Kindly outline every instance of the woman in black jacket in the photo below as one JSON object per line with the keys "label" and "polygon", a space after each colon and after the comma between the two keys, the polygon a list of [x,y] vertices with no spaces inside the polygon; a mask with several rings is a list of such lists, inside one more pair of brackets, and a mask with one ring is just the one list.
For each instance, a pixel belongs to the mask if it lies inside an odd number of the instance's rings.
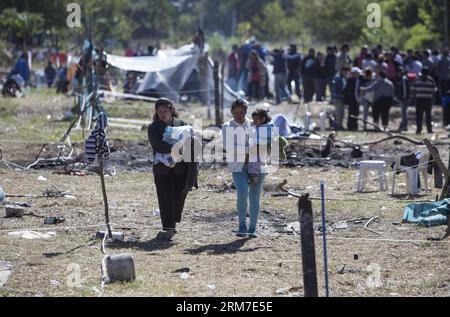
{"label": "woman in black jacket", "polygon": [[[188,164],[183,161],[178,163],[172,168],[160,163],[153,166],[153,170],[158,199],[163,230],[173,235],[175,233],[176,223],[180,223],[186,197],[189,190],[186,190],[186,185],[188,181]],[[160,98],[156,103],[155,107],[156,112],[153,119],[153,123],[149,126],[148,133],[149,140],[153,150],[154,156],[158,153],[163,154],[171,154],[173,146],[163,141],[163,134],[168,126],[174,127],[187,126],[188,124],[178,118],[178,114],[172,101],[165,98]]]}

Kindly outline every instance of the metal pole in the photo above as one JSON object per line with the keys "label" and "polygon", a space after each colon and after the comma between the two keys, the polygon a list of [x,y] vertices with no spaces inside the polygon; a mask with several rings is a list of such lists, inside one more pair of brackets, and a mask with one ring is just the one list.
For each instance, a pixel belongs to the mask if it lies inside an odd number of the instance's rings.
{"label": "metal pole", "polygon": [[214,83],[214,90],[215,110],[215,123],[217,127],[221,127],[222,126],[220,118],[221,118],[220,113],[220,101],[219,80],[219,63],[218,61],[214,61],[213,73]]}
{"label": "metal pole", "polygon": [[318,297],[317,278],[316,260],[315,256],[314,233],[313,225],[312,204],[309,198],[309,194],[305,194],[299,200],[298,205],[298,209],[300,221],[301,242],[302,258],[303,274],[305,297]]}
{"label": "metal pole", "polygon": [[104,177],[104,170],[103,159],[99,157],[98,156],[99,166],[99,173],[101,180],[101,184],[103,196],[105,212],[105,220],[107,228],[109,238],[112,239],[112,233],[110,224],[109,219],[109,210],[108,201],[106,193],[106,189]]}
{"label": "metal pole", "polygon": [[326,228],[326,221],[325,200],[325,181],[321,179],[320,186],[321,190],[322,212],[322,227],[323,243],[324,261],[324,265],[325,283],[326,297],[329,297],[329,289],[328,272],[328,268],[327,249]]}

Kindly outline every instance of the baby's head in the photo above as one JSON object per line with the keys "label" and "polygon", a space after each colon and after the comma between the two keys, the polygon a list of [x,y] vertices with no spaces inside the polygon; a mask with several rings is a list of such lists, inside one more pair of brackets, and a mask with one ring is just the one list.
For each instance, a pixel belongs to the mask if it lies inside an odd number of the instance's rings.
{"label": "baby's head", "polygon": [[256,127],[260,127],[261,126],[269,123],[272,119],[269,114],[269,110],[263,109],[256,109],[252,114],[253,121]]}

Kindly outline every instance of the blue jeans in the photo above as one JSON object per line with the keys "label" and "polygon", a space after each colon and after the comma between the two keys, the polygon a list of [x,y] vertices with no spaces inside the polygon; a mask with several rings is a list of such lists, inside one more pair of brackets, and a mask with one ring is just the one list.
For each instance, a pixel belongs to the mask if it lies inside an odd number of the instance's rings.
{"label": "blue jeans", "polygon": [[[257,185],[249,185],[248,182],[249,176],[247,167],[244,167],[241,173],[233,173],[233,180],[236,187],[237,195],[237,207],[239,219],[239,233],[244,234],[256,234],[256,227],[260,211],[260,199],[266,174],[260,174],[259,181]],[[250,227],[247,227],[246,220],[248,200],[250,204]]]}

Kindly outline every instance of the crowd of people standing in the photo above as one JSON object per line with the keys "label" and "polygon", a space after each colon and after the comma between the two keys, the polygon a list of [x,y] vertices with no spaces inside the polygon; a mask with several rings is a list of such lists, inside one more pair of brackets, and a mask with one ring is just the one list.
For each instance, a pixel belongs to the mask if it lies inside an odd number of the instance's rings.
{"label": "crowd of people standing", "polygon": [[[388,131],[391,120],[390,110],[393,105],[400,104],[402,120],[396,130],[407,131],[409,118],[409,107],[416,107],[416,133],[422,133],[423,118],[428,132],[432,133],[432,105],[444,105],[443,125],[450,125],[450,52],[448,48],[418,51],[408,50],[404,52],[395,47],[386,50],[380,45],[370,48],[364,45],[353,59],[350,53],[351,49],[346,43],[339,48],[335,46],[328,46],[325,53],[311,48],[305,56],[300,52],[295,44],[291,44],[286,52],[283,48],[268,50],[254,40],[250,40],[240,47],[235,44],[227,59],[228,69],[227,82],[231,88],[245,94],[248,99],[254,101],[273,98],[276,104],[286,101],[291,102],[294,95],[301,101],[308,103],[313,101],[333,104],[335,108],[334,123],[336,129],[358,130],[358,118],[362,109],[363,128],[366,129],[370,112],[374,123],[378,124],[381,117],[382,128]],[[274,82],[273,87],[269,87],[269,65],[272,65]]]}

